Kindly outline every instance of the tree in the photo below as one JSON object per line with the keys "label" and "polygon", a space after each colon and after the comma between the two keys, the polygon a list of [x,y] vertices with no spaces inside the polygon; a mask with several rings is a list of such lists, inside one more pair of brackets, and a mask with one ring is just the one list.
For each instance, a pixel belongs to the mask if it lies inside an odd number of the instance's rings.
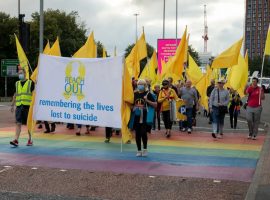
{"label": "tree", "polygon": [[[74,11],[67,13],[63,11],[57,10],[48,9],[48,10],[44,12],[44,47],[49,39],[51,45],[56,39],[58,35],[61,49],[61,55],[67,57],[71,57],[85,42],[87,38],[86,33],[87,31],[83,22],[81,23],[78,22],[78,12]],[[31,47],[30,56],[29,60],[36,60],[39,52],[39,19],[40,17],[38,12],[32,13],[32,21],[30,22],[31,28]]]}
{"label": "tree", "polygon": [[[254,71],[259,71],[260,74],[261,72],[262,62],[262,58],[258,56],[255,57],[253,59],[249,58],[249,68],[250,74],[251,76]],[[264,63],[263,76],[270,76],[270,61],[269,56],[266,56],[265,59]]]}
{"label": "tree", "polygon": [[[18,33],[18,19],[13,17],[14,18],[9,17],[11,16],[0,11],[0,60],[5,59],[17,59],[16,48],[15,44],[14,33]],[[9,78],[7,79],[8,91],[7,89],[8,94],[6,95],[10,96],[14,94],[15,82],[18,79],[14,78]],[[1,84],[0,91],[0,96],[4,96],[5,92],[4,89],[5,81],[4,77],[0,77],[0,86]]]}
{"label": "tree", "polygon": [[188,48],[188,52],[194,60],[199,67],[201,64],[199,59],[199,55],[197,51],[193,48],[192,49],[192,45],[189,45]]}

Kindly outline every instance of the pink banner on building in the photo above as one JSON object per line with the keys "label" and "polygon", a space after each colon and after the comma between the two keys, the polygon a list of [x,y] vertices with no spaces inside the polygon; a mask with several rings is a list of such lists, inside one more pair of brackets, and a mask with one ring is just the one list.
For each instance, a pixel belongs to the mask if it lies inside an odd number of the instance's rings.
{"label": "pink banner on building", "polygon": [[174,56],[176,51],[177,47],[179,44],[181,40],[179,39],[158,39],[157,45],[158,53],[158,71],[161,72],[162,68],[161,64],[161,60],[167,62],[170,57]]}

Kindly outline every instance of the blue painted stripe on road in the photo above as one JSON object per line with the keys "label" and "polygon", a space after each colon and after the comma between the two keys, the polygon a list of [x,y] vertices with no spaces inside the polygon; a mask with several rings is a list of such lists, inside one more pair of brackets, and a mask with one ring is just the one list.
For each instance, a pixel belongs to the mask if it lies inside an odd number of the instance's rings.
{"label": "blue painted stripe on road", "polygon": [[1,145],[0,152],[9,153],[20,154],[24,154],[54,156],[70,157],[83,158],[93,159],[110,160],[131,160],[153,162],[157,162],[165,164],[175,165],[182,166],[213,166],[232,167],[255,168],[257,163],[257,159],[239,158],[229,157],[207,156],[181,155],[177,154],[165,153],[150,153],[148,157],[144,158],[139,158],[135,157],[135,152],[125,152],[121,153],[120,151],[109,151],[97,149],[65,148],[53,148],[41,147],[37,146],[29,147],[21,146],[17,148],[12,148],[8,145]]}

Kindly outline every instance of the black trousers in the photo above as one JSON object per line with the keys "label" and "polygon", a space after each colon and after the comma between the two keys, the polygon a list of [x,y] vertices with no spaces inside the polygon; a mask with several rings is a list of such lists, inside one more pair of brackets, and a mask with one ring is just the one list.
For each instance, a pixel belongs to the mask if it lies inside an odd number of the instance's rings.
{"label": "black trousers", "polygon": [[154,131],[156,128],[156,120],[158,125],[158,130],[160,130],[160,113],[156,111],[154,114],[154,120],[153,127]]}
{"label": "black trousers", "polygon": [[238,111],[233,108],[235,107],[230,107],[229,110],[230,118],[230,122],[231,128],[236,128],[237,125]]}
{"label": "black trousers", "polygon": [[48,122],[49,121],[44,121],[44,123],[46,130],[50,132],[54,132],[56,126],[55,122],[51,122],[51,129]]}
{"label": "black trousers", "polygon": [[166,111],[162,111],[163,119],[165,127],[165,129],[171,129],[172,127],[172,122],[170,118],[170,110]]}
{"label": "black trousers", "polygon": [[148,136],[147,135],[147,125],[144,123],[140,124],[142,123],[137,123],[135,124],[135,128],[136,140],[137,150],[139,151],[143,150],[141,148],[141,140],[143,143],[143,148],[146,149],[147,149]]}
{"label": "black trousers", "polygon": [[106,139],[110,139],[112,135],[112,127],[105,127],[105,135]]}

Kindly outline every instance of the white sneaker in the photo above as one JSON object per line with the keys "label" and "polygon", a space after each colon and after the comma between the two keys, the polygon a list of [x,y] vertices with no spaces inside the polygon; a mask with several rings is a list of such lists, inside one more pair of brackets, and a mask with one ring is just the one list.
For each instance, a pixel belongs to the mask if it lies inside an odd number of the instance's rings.
{"label": "white sneaker", "polygon": [[256,140],[256,136],[254,136],[253,135],[252,140]]}
{"label": "white sneaker", "polygon": [[187,132],[189,133],[187,134],[191,134],[191,129],[189,127]]}
{"label": "white sneaker", "polygon": [[247,138],[247,139],[251,139],[252,137],[250,134]]}
{"label": "white sneaker", "polygon": [[217,138],[222,139],[222,135],[218,134],[217,137]]}
{"label": "white sneaker", "polygon": [[147,157],[148,154],[147,149],[144,149],[142,153],[142,157]]}
{"label": "white sneaker", "polygon": [[142,152],[140,151],[139,150],[136,154],[136,157],[141,157],[142,156]]}

